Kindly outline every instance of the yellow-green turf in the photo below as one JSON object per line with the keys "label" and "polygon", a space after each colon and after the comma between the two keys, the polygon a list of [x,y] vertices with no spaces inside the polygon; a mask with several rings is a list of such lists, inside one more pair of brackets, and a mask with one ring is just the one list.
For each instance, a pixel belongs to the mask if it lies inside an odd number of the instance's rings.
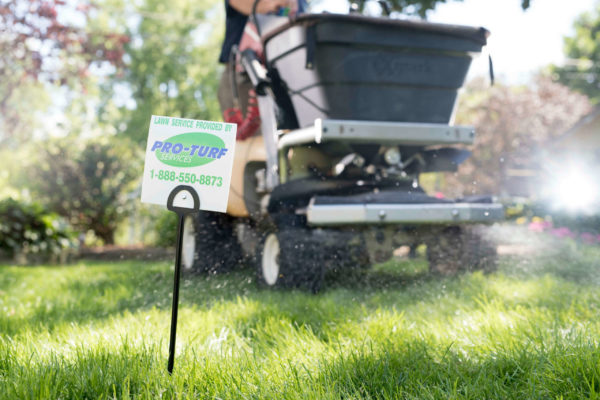
{"label": "yellow-green turf", "polygon": [[175,371],[171,377],[166,370],[173,267],[167,262],[81,262],[70,266],[0,267],[0,399],[107,399],[111,398],[270,399],[522,399],[600,398],[600,248],[570,244],[548,253],[502,258],[499,271],[493,274],[467,273],[451,278],[429,277],[424,260],[390,262],[365,273],[329,280],[321,294],[257,289],[251,269],[223,275],[185,277],[182,286]]}

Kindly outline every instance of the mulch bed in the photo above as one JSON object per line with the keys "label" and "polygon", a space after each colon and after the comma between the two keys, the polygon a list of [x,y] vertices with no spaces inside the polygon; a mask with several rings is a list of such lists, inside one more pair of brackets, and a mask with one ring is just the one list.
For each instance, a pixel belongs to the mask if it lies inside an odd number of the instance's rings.
{"label": "mulch bed", "polygon": [[77,257],[80,259],[86,259],[107,261],[128,260],[168,260],[173,259],[174,253],[174,249],[134,246],[105,246],[90,248],[86,247],[81,249]]}

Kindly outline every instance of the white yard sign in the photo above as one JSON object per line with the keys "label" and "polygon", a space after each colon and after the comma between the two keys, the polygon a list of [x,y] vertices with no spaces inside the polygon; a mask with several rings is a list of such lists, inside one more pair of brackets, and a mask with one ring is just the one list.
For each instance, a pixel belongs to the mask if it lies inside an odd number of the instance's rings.
{"label": "white yard sign", "polygon": [[166,117],[152,116],[150,126],[146,151],[141,200],[143,202],[166,206],[169,195],[177,186],[184,185],[192,187],[198,195],[201,209],[222,212],[226,212],[234,154],[237,125],[225,123]]}

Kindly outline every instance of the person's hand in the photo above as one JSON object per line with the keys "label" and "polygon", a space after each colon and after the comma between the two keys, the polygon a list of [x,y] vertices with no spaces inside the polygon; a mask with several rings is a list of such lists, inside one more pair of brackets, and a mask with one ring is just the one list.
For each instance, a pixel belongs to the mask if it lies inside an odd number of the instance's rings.
{"label": "person's hand", "polygon": [[[297,10],[297,0],[259,0],[257,5],[256,12],[260,14],[266,14],[272,12],[277,12],[280,7],[290,7],[290,13],[295,13]],[[235,9],[243,14],[248,15],[252,12],[252,8],[255,0],[229,0],[229,4]]]}
{"label": "person's hand", "polygon": [[291,10],[295,10],[297,8],[296,1],[286,0],[259,0],[256,11],[261,14],[264,14],[272,12],[276,12],[282,7],[290,7]]}

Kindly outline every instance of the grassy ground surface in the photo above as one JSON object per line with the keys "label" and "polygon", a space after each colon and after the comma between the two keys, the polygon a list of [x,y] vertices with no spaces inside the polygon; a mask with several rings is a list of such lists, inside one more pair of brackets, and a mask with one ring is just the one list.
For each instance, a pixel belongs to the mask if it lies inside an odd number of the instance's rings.
{"label": "grassy ground surface", "polygon": [[182,286],[177,358],[173,377],[166,372],[172,270],[168,263],[85,263],[64,267],[0,267],[0,399],[55,398],[68,399],[125,398],[294,399],[457,398],[599,398],[600,389],[600,248],[570,245],[549,246],[530,256],[504,258],[497,274],[471,273],[452,278],[429,278],[424,260],[392,262],[379,266],[360,279],[348,278],[330,282],[322,294],[260,290],[255,287],[252,271],[241,271],[224,276],[186,278]]}

